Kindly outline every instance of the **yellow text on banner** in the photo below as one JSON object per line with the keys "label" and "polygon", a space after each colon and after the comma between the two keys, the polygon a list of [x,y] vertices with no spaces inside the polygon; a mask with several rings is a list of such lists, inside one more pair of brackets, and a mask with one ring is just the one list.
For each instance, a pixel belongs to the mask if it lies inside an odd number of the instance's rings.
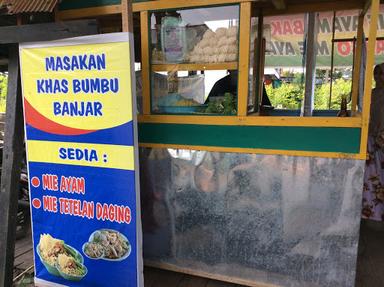
{"label": "yellow text on banner", "polygon": [[97,144],[77,143],[69,142],[56,142],[44,141],[28,140],[28,162],[37,162],[83,166],[110,168],[128,170],[134,170],[134,147],[132,146]]}

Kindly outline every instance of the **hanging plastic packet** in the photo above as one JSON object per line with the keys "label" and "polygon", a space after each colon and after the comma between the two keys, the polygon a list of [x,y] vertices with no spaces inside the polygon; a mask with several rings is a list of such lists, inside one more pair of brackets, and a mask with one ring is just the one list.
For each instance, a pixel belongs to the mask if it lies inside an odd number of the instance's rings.
{"label": "hanging plastic packet", "polygon": [[165,57],[166,62],[171,63],[176,63],[183,62],[186,54],[186,50],[187,45],[186,38],[186,28],[184,23],[180,17],[168,16],[162,18],[161,29],[161,34],[162,50]]}

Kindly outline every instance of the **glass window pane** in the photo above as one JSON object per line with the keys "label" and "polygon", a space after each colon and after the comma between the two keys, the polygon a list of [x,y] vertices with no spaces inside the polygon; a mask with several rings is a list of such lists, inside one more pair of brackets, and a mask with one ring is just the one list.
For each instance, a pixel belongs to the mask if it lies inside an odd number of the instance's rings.
{"label": "glass window pane", "polygon": [[151,30],[150,37],[151,65],[152,69],[151,82],[152,112],[165,114],[169,113],[192,114],[216,114],[235,115],[237,110],[238,54],[239,6],[235,5],[221,7],[189,9],[181,10],[170,10],[150,13]]}
{"label": "glass window pane", "polygon": [[238,6],[221,7],[181,10],[170,10],[159,12],[151,13],[151,39],[152,63],[216,63],[237,61],[238,53],[238,28],[239,10]]}
{"label": "glass window pane", "polygon": [[236,115],[237,107],[237,71],[215,70],[202,72],[180,71],[152,72],[152,110],[154,113],[167,114],[213,114]]}
{"label": "glass window pane", "polygon": [[270,27],[270,41],[267,36],[265,55],[264,80],[265,91],[274,109],[275,110],[268,109],[261,113],[263,114],[274,115],[295,116],[299,115],[303,99],[305,79],[304,75],[305,71],[305,57],[304,53],[305,39],[305,21],[305,14],[298,14],[294,15],[290,15],[267,17],[264,18],[264,24]]}
{"label": "glass window pane", "polygon": [[[258,76],[262,78],[263,76],[264,56],[266,52],[266,43],[270,43],[271,39],[271,30],[270,25],[264,24],[262,29],[262,41],[263,42],[259,43],[257,38],[258,34],[259,17],[252,17],[251,20],[250,48],[249,81],[248,109],[249,113],[257,112],[260,108],[255,106],[258,105],[262,107],[271,107],[271,103],[268,96],[267,96],[263,85],[260,87],[258,84]],[[261,50],[257,55],[259,49]],[[260,47],[257,46],[260,44]]]}
{"label": "glass window pane", "polygon": [[355,10],[348,10],[344,11],[338,11],[335,13],[332,11],[319,13],[319,23],[318,50],[316,66],[315,110],[332,110],[336,112],[332,113],[328,113],[325,115],[337,115],[336,111],[340,110],[342,99],[346,99],[348,103],[348,109],[350,108],[351,100],[352,84],[353,68],[356,44],[359,11]]}

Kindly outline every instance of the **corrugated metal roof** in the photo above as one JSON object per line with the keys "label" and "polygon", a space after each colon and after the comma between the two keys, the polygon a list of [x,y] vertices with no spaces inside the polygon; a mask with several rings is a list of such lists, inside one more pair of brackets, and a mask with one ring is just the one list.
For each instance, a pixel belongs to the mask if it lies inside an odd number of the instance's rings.
{"label": "corrugated metal roof", "polygon": [[59,0],[0,0],[0,7],[5,6],[9,14],[31,13],[38,12],[52,12],[57,4]]}

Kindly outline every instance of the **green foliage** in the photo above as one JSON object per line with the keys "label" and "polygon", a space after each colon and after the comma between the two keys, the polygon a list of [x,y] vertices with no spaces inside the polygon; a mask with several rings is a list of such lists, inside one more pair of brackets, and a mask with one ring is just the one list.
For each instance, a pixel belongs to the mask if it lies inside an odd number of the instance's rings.
{"label": "green foliage", "polygon": [[[351,92],[352,81],[350,80],[338,79],[333,82],[332,88],[332,92],[331,109],[335,110],[339,110],[340,108],[341,99],[344,97],[348,100]],[[328,109],[329,100],[330,92],[330,83],[329,83],[318,86],[315,91],[315,109],[321,110],[324,109]]]}
{"label": "green foliage", "polygon": [[207,113],[217,113],[227,115],[235,115],[236,113],[236,101],[235,97],[231,94],[229,93],[225,93],[224,98],[219,100],[210,100],[207,107],[204,112]]}
{"label": "green foliage", "polygon": [[[293,83],[283,83],[279,88],[273,89],[272,85],[266,86],[267,93],[270,99],[273,106],[279,109],[300,109],[301,105],[301,101],[303,97],[304,93],[304,87],[296,81]],[[342,97],[346,97],[348,101],[351,91],[352,80],[337,79],[333,82],[332,91],[331,109],[335,110],[339,110]],[[315,101],[314,105],[316,110],[324,110],[328,109],[329,100],[330,92],[330,83],[326,83],[315,87]],[[294,77],[298,79],[300,77]]]}
{"label": "green foliage", "polygon": [[0,73],[0,112],[3,113],[5,112],[6,102],[7,86],[8,80],[8,76],[5,74]]}
{"label": "green foliage", "polygon": [[283,83],[279,88],[273,89],[272,85],[266,86],[266,90],[269,98],[273,106],[280,109],[300,109],[301,101],[303,97],[304,92],[302,86],[297,84],[293,84]]}

